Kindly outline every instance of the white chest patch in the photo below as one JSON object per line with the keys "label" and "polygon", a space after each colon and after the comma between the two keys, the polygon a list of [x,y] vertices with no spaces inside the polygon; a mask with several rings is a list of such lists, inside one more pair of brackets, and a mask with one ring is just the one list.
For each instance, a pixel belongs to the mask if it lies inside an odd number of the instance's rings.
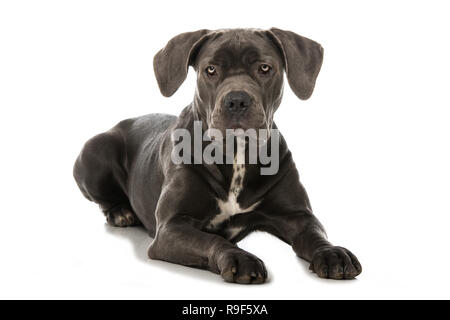
{"label": "white chest patch", "polygon": [[222,223],[227,220],[232,216],[236,214],[249,212],[254,210],[260,202],[256,203],[247,208],[241,208],[237,200],[238,195],[239,195],[243,188],[243,182],[245,174],[245,164],[238,164],[236,160],[233,164],[233,174],[229,191],[227,200],[225,201],[217,198],[218,206],[220,210],[219,214],[212,219],[209,224],[209,228],[215,228]]}

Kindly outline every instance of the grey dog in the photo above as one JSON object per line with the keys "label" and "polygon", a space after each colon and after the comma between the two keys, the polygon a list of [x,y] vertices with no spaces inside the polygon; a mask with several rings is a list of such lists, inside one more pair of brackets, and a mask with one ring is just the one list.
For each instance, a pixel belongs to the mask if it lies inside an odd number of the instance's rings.
{"label": "grey dog", "polygon": [[148,251],[150,258],[208,270],[221,275],[225,281],[247,284],[263,283],[268,278],[265,264],[254,255],[238,247],[236,243],[253,231],[258,230],[269,232],[290,245],[298,256],[310,262],[310,269],[322,278],[352,279],[361,273],[361,266],[354,254],[342,247],[334,246],[328,241],[323,227],[313,214],[307,194],[300,182],[298,173],[285,140],[279,134],[279,171],[272,175],[261,175],[259,170],[264,164],[174,164],[170,157],[175,143],[170,134],[180,128],[193,132],[193,121],[203,121],[202,131],[212,128],[223,131],[229,128],[277,128],[272,117],[282,101],[284,72],[292,91],[303,101],[311,97],[323,58],[323,48],[316,42],[289,31],[273,28],[269,30],[251,29],[201,30],[181,34],[171,39],[154,57],[154,70],[161,93],[168,97],[174,94],[186,78],[190,65],[197,72],[197,87],[193,101],[182,112],[179,117],[161,114],[152,114],[122,121],[113,128],[90,139],[85,145],[74,165],[74,176],[81,191],[86,198],[99,204],[109,224],[119,227],[142,225],[154,239]]}

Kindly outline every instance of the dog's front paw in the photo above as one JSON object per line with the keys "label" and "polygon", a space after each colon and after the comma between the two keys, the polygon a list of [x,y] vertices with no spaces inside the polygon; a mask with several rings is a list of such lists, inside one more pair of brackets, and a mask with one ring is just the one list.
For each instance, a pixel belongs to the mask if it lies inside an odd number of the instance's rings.
{"label": "dog's front paw", "polygon": [[361,274],[362,268],[356,256],[346,249],[342,247],[332,246],[326,247],[317,250],[314,254],[310,265],[310,269],[314,272],[321,278],[326,278],[339,280],[344,279],[352,279]]}
{"label": "dog's front paw", "polygon": [[257,284],[264,283],[267,278],[267,272],[264,264],[258,257],[239,249],[229,250],[222,252],[218,260],[218,268],[223,279],[227,282],[231,282],[243,284]]}

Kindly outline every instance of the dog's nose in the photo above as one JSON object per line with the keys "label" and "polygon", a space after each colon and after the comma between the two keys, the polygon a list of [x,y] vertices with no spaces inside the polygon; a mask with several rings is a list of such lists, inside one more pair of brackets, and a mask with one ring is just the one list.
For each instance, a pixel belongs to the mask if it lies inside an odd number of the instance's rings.
{"label": "dog's nose", "polygon": [[232,91],[227,94],[224,99],[224,104],[225,108],[231,112],[236,113],[242,111],[244,111],[250,107],[252,100],[250,96],[250,95],[243,91]]}

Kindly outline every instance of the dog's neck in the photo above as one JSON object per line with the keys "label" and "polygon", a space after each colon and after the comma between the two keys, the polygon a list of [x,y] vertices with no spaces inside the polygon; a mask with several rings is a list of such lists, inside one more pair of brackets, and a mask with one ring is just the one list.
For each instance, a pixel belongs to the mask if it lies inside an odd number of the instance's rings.
{"label": "dog's neck", "polygon": [[[248,145],[244,144],[244,148],[237,148],[237,143],[235,143],[234,153],[229,157],[232,161],[227,162],[224,155],[223,164],[213,163],[215,164],[207,164],[203,162],[194,166],[203,166],[214,179],[218,183],[228,192],[233,184],[234,178],[238,176],[235,173],[238,163],[239,165],[240,175],[239,175],[242,180],[242,187],[255,181],[259,181],[261,176],[260,171],[261,165],[259,162],[255,164],[249,164],[247,160],[249,159],[249,150]],[[194,137],[194,121],[202,121],[202,136],[208,128],[206,121],[205,115],[199,111],[199,105],[194,101],[183,110],[174,129],[185,129],[189,131],[192,137]],[[279,149],[280,157],[279,159],[281,162],[288,152],[286,144],[280,135],[280,141]],[[208,141],[202,141],[202,152],[212,142]],[[244,154],[238,154],[238,149],[243,150]],[[270,137],[267,143],[269,143],[271,138]],[[225,148],[223,153],[225,156]]]}

